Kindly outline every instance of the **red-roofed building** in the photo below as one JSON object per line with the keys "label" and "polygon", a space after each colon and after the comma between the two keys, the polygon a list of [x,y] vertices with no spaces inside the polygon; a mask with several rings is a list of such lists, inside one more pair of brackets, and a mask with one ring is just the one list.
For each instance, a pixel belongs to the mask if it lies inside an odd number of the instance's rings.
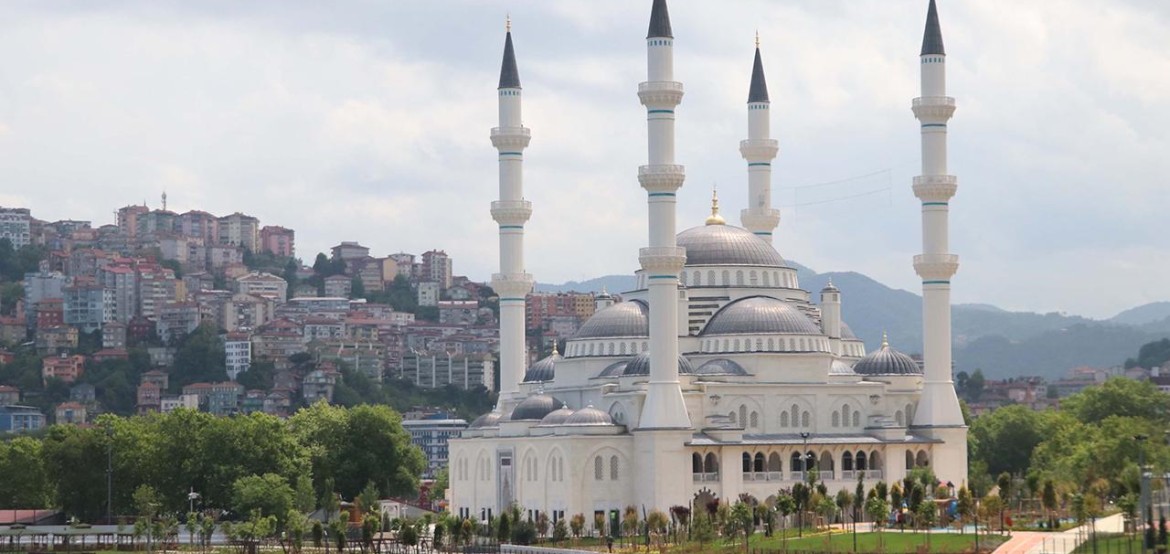
{"label": "red-roofed building", "polygon": [[128,350],[123,349],[106,348],[93,353],[92,358],[95,362],[100,363],[109,360],[128,360]]}
{"label": "red-roofed building", "polygon": [[42,362],[42,376],[45,383],[54,378],[59,379],[67,383],[73,382],[83,374],[85,360],[84,356],[78,355],[67,355],[63,354],[59,356],[53,356],[44,358]]}
{"label": "red-roofed building", "polygon": [[87,408],[83,405],[77,402],[65,402],[58,405],[55,410],[55,423],[60,424],[68,424],[77,425],[87,423]]}

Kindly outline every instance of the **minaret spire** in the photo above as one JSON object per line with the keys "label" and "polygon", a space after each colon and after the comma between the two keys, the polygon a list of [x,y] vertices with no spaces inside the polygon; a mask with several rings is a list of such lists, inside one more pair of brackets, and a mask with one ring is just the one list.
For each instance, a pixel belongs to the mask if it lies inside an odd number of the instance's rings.
{"label": "minaret spire", "polygon": [[967,431],[952,380],[951,279],[959,267],[959,258],[949,251],[949,203],[957,189],[957,178],[947,171],[947,125],[955,110],[955,100],[946,95],[945,56],[935,0],[930,0],[922,49],[920,54],[921,96],[912,101],[914,116],[919,120],[922,145],[922,174],[913,180],[913,193],[921,200],[922,214],[923,254],[914,257],[914,268],[923,281],[923,343],[924,385],[912,423],[914,431],[942,442],[933,449],[932,465],[940,479],[961,482],[967,475]]}
{"label": "minaret spire", "polygon": [[748,164],[749,206],[740,213],[743,226],[767,242],[772,243],[773,233],[780,220],[780,212],[771,206],[771,164],[778,152],[778,142],[770,138],[770,102],[759,44],[759,36],[757,31],[754,57],[748,97],[748,139],[740,142],[740,152]]}
{"label": "minaret spire", "polygon": [[500,395],[497,407],[502,412],[506,404],[515,401],[527,360],[525,344],[525,297],[533,288],[533,277],[524,271],[524,226],[532,212],[531,203],[523,199],[523,152],[530,142],[530,131],[522,125],[521,89],[511,31],[510,16],[506,22],[506,34],[498,93],[499,115],[499,126],[491,130],[492,145],[498,150],[499,168],[499,201],[492,202],[491,213],[499,228],[500,272],[492,276],[492,286],[500,299]]}

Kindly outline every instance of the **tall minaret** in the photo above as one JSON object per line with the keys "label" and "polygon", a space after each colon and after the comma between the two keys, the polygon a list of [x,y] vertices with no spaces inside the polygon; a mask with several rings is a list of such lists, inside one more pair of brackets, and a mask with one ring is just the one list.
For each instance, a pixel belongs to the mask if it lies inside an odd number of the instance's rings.
{"label": "tall minaret", "polygon": [[748,99],[748,139],[740,142],[740,153],[748,164],[749,185],[748,208],[741,211],[741,221],[744,227],[771,244],[773,237],[773,232],[780,220],[780,212],[772,207],[771,198],[771,164],[778,151],[778,142],[770,137],[770,103],[759,46],[759,37],[757,32],[755,54]]}
{"label": "tall minaret", "polygon": [[639,423],[641,429],[669,429],[690,428],[691,424],[681,393],[678,374],[678,277],[686,261],[685,250],[676,246],[676,192],[682,186],[685,176],[683,166],[675,164],[675,108],[681,101],[683,94],[682,84],[673,80],[673,37],[665,0],[654,0],[647,39],[648,51],[648,80],[639,85],[638,93],[641,103],[647,108],[649,164],[639,168],[639,182],[648,193],[649,215],[649,247],[641,249],[639,259],[649,284],[650,340],[650,375],[647,394]]}
{"label": "tall minaret", "polygon": [[935,1],[930,0],[921,53],[921,97],[913,100],[913,112],[921,124],[922,150],[922,175],[914,178],[913,191],[922,203],[923,255],[914,257],[914,266],[923,283],[924,387],[912,426],[926,435],[944,440],[945,445],[935,448],[932,466],[940,478],[958,483],[965,480],[967,472],[966,430],[951,376],[952,366],[950,279],[958,270],[958,256],[949,253],[948,238],[949,202],[957,190],[957,179],[947,171],[947,123],[955,109],[954,99],[946,96],[945,75],[945,54]]}
{"label": "tall minaret", "polygon": [[521,88],[509,22],[508,23],[498,90],[499,126],[491,130],[492,145],[498,150],[499,164],[499,201],[492,203],[491,214],[499,226],[500,273],[493,275],[492,286],[500,299],[500,394],[498,408],[519,395],[519,385],[526,365],[525,332],[525,297],[533,288],[532,276],[524,272],[523,242],[524,226],[532,212],[531,202],[524,200],[522,171],[523,151],[530,142],[530,131],[522,125],[521,102]]}

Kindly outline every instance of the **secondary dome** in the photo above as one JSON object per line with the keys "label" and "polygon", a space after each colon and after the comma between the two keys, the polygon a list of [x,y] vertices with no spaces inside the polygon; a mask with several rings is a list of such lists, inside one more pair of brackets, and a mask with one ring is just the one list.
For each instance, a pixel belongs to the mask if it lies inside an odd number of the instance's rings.
{"label": "secondary dome", "polygon": [[601,371],[598,377],[620,377],[624,372],[626,367],[632,359],[625,359],[611,364]]}
{"label": "secondary dome", "polygon": [[849,326],[845,323],[841,321],[841,338],[845,340],[858,340],[858,338]]}
{"label": "secondary dome", "polygon": [[830,366],[829,375],[854,375],[855,373],[853,369],[849,365],[849,364],[841,360],[834,360]]}
{"label": "secondary dome", "polygon": [[553,381],[555,375],[555,365],[563,358],[554,348],[554,352],[549,356],[535,362],[526,370],[523,380],[524,383]]}
{"label": "secondary dome", "polygon": [[544,394],[538,394],[527,398],[518,404],[513,410],[510,418],[512,421],[529,420],[540,420],[554,411],[566,405],[564,402],[550,395]]}
{"label": "secondary dome", "polygon": [[501,414],[497,411],[493,411],[482,415],[477,418],[469,425],[468,429],[474,429],[494,427],[498,426],[498,424],[501,418]]}
{"label": "secondary dome", "polygon": [[573,339],[621,337],[647,337],[649,333],[648,305],[638,300],[633,300],[612,305],[598,312],[588,319],[578,330]]}
{"label": "secondary dome", "polygon": [[[650,375],[650,353],[648,351],[642,353],[637,356],[626,365],[621,376],[627,376]],[[678,357],[678,374],[693,374],[694,370],[693,366],[689,360],[680,354]]]}
{"label": "secondary dome", "polygon": [[738,363],[729,359],[723,358],[719,358],[708,361],[697,368],[696,374],[701,375],[718,375],[747,376],[748,372]]}
{"label": "secondary dome", "polygon": [[757,296],[740,299],[721,308],[710,320],[700,335],[747,334],[787,334],[820,335],[821,331],[810,319],[789,303],[771,297]]}
{"label": "secondary dome", "polygon": [[853,371],[860,375],[922,375],[922,370],[918,363],[909,356],[890,347],[887,340],[883,336],[883,342],[880,349],[861,358],[853,367]]}
{"label": "secondary dome", "polygon": [[777,267],[786,267],[785,261],[771,245],[748,230],[729,225],[706,225],[685,230],[676,236],[677,245],[686,249],[686,265],[747,265]]}
{"label": "secondary dome", "polygon": [[590,405],[573,413],[564,420],[563,425],[571,426],[615,425],[613,419],[609,414]]}
{"label": "secondary dome", "polygon": [[562,406],[562,407],[550,413],[543,418],[541,420],[539,425],[544,426],[560,425],[564,423],[566,418],[567,418],[575,412],[567,406]]}

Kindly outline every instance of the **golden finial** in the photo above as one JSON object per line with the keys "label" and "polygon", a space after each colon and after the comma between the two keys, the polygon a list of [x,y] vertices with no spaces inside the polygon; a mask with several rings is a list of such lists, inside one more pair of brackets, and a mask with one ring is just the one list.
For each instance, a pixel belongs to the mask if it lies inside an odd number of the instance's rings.
{"label": "golden finial", "polygon": [[725,220],[719,213],[719,209],[717,191],[715,187],[713,187],[711,215],[706,220],[706,225],[725,225]]}
{"label": "golden finial", "polygon": [[760,37],[758,29],[757,29],[755,33],[755,47],[758,49],[760,46]]}
{"label": "golden finial", "polygon": [[554,356],[559,355],[558,348],[557,340],[554,339],[554,341],[552,347],[552,355]]}
{"label": "golden finial", "polygon": [[881,348],[888,348],[889,344],[887,335],[886,331],[883,331],[882,342]]}
{"label": "golden finial", "polygon": [[507,14],[506,15],[506,32],[510,32],[511,28],[511,24],[510,13],[509,13]]}

